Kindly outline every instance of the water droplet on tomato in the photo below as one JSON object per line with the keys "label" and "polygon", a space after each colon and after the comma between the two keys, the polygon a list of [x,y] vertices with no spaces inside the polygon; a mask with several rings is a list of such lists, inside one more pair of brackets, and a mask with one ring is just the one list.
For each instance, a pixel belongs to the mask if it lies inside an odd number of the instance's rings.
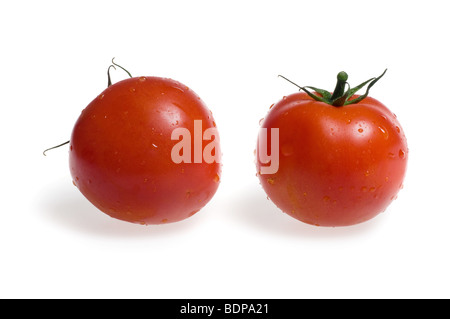
{"label": "water droplet on tomato", "polygon": [[168,221],[168,219],[163,219],[162,218],[161,223],[167,223]]}
{"label": "water droplet on tomato", "polygon": [[158,148],[158,146],[152,143],[152,145],[154,148]]}
{"label": "water droplet on tomato", "polygon": [[361,189],[362,192],[367,192],[368,188],[367,190],[367,187],[363,186]]}
{"label": "water droplet on tomato", "polygon": [[363,133],[364,130],[361,128],[359,128],[358,131],[359,133]]}
{"label": "water droplet on tomato", "polygon": [[271,108],[275,105],[273,104],[269,107],[269,109],[273,109]]}
{"label": "water droplet on tomato", "polygon": [[380,126],[377,128],[382,132],[384,139],[388,139],[389,135],[388,131],[384,128],[384,127]]}
{"label": "water droplet on tomato", "polygon": [[405,153],[401,148],[399,151],[399,157],[402,159],[406,158],[405,157]]}
{"label": "water droplet on tomato", "polygon": [[396,126],[396,129],[399,134],[401,131],[399,127],[400,126]]}
{"label": "water droplet on tomato", "polygon": [[389,158],[394,158],[395,156],[395,154],[391,152],[389,152],[388,155]]}
{"label": "water droplet on tomato", "polygon": [[374,187],[372,187],[368,190],[371,192],[375,192],[376,188]]}
{"label": "water droplet on tomato", "polygon": [[132,88],[129,89],[130,92],[135,92],[136,90],[136,89],[132,87]]}
{"label": "water droplet on tomato", "polygon": [[270,185],[273,185],[275,181],[273,178],[268,178],[267,181]]}
{"label": "water droplet on tomato", "polygon": [[220,176],[217,174],[215,175],[213,181],[214,179],[214,182],[218,183],[220,180]]}
{"label": "water droplet on tomato", "polygon": [[104,98],[104,94],[100,94],[98,97],[99,100],[100,98],[100,100]]}
{"label": "water droplet on tomato", "polygon": [[323,199],[324,202],[326,202],[330,201],[330,197],[328,196],[324,196]]}
{"label": "water droplet on tomato", "polygon": [[141,76],[139,79],[139,81],[144,82],[142,81],[146,81],[146,77],[145,76]]}
{"label": "water droplet on tomato", "polygon": [[293,154],[294,152],[294,146],[293,148],[292,144],[287,143],[289,144],[283,144],[281,147],[281,153],[285,156],[289,156]]}
{"label": "water droplet on tomato", "polygon": [[184,92],[185,91],[181,88],[177,86],[172,86],[172,88],[176,89],[182,92],[183,94]]}

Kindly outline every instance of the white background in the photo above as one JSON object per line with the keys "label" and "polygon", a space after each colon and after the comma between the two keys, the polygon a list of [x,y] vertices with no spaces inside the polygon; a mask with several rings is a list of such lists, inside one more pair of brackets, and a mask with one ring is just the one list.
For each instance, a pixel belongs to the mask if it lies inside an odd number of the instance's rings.
{"label": "white background", "polygon": [[[0,231],[0,298],[446,298],[450,297],[450,231],[448,141],[450,50],[447,44],[450,27],[445,1],[194,1],[3,1],[0,6],[0,105],[1,188]],[[158,226],[141,226],[115,220],[96,210],[73,185],[69,172],[67,146],[42,156],[43,149],[68,140],[73,126],[82,109],[107,86],[106,70],[113,56],[135,76],[144,75],[171,77],[187,85],[199,94],[213,112],[221,135],[224,167],[221,185],[213,200],[197,215],[180,223]],[[407,177],[398,198],[383,214],[361,225],[344,228],[322,228],[306,225],[282,213],[268,200],[256,177],[253,157],[259,120],[264,117],[270,105],[298,89],[276,75],[282,74],[300,84],[333,89],[337,72],[344,70],[350,75],[349,81],[353,86],[380,74],[387,67],[389,72],[372,88],[370,95],[380,100],[396,114],[407,135],[410,152]],[[122,71],[112,72],[113,83],[128,77]]]}

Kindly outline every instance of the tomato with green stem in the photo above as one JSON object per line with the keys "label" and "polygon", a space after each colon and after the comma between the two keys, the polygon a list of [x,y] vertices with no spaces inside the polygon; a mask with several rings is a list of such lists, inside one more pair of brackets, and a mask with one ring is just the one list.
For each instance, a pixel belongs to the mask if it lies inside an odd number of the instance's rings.
{"label": "tomato with green stem", "polygon": [[[221,170],[220,158],[221,154],[218,133],[214,133],[214,143],[215,161],[173,161],[173,148],[179,142],[171,135],[177,128],[193,132],[197,130],[202,134],[209,129],[217,129],[211,112],[197,94],[181,83],[171,79],[151,76],[132,77],[130,73],[113,61],[112,67],[119,67],[126,71],[131,78],[112,84],[108,71],[108,87],[93,100],[82,112],[75,124],[70,140],[69,164],[74,184],[87,199],[99,209],[113,218],[129,222],[143,224],[160,224],[181,221],[193,215],[205,206],[213,197],[219,186]],[[184,141],[188,148],[198,146],[205,149],[204,141]],[[202,124],[195,126],[195,122]]]}
{"label": "tomato with green stem", "polygon": [[[374,217],[385,210],[396,197],[402,187],[407,165],[408,155],[407,141],[403,130],[395,115],[379,101],[368,96],[369,90],[385,73],[380,76],[369,80],[353,88],[347,84],[348,75],[344,72],[339,73],[335,90],[331,93],[325,90],[309,86],[305,87],[298,86],[301,92],[287,96],[272,106],[262,123],[258,137],[256,166],[261,185],[274,204],[287,214],[305,223],[323,226],[347,226],[361,223]],[[273,161],[277,160],[277,171],[264,174],[264,169],[267,165],[267,155],[262,152],[262,144]],[[278,129],[276,145],[270,138],[271,129]],[[367,89],[364,95],[354,94],[368,83]],[[278,151],[278,157],[270,153]]]}

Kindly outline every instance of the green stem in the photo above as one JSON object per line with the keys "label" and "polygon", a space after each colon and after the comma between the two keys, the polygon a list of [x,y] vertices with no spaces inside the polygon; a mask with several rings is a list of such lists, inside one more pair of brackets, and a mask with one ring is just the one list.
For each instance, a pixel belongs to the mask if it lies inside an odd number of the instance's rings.
{"label": "green stem", "polygon": [[335,89],[330,99],[331,100],[335,100],[343,96],[345,92],[345,87],[347,82],[348,76],[346,72],[342,71],[338,73],[337,77],[337,81]]}

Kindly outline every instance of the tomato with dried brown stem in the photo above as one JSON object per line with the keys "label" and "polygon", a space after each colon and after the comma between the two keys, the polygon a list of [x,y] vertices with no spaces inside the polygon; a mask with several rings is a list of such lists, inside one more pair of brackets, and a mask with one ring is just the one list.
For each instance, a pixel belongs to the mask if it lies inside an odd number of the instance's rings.
{"label": "tomato with dried brown stem", "polygon": [[[74,127],[70,140],[70,171],[75,185],[87,199],[99,209],[113,218],[134,223],[147,224],[160,224],[181,221],[193,215],[205,206],[213,197],[219,186],[221,170],[220,158],[221,154],[218,133],[208,135],[207,139],[211,140],[214,161],[206,161],[196,155],[191,156],[192,150],[196,148],[203,152],[206,142],[203,138],[204,133],[216,128],[212,114],[199,96],[186,86],[172,79],[146,76],[132,77],[128,78],[112,85],[108,70],[108,88],[101,93],[83,110]],[[198,136],[186,141],[184,135],[182,142],[177,140],[183,136],[172,134],[178,129]],[[187,147],[176,149],[182,153],[184,161],[174,160],[174,147],[181,142]],[[112,67],[117,66],[123,69],[113,61]]]}

